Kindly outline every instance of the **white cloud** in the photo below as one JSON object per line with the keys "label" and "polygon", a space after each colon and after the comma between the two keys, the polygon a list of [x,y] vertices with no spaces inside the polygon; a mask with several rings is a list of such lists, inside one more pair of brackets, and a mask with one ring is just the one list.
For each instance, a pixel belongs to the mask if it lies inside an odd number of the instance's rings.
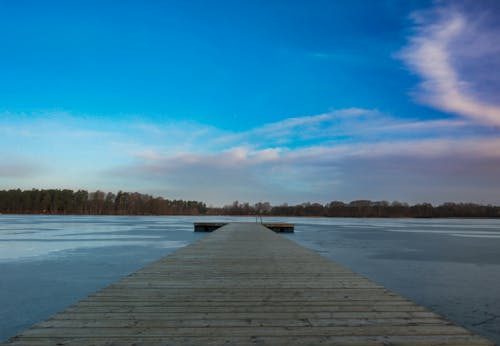
{"label": "white cloud", "polygon": [[[420,76],[423,80],[416,95],[419,100],[441,110],[470,118],[482,124],[500,125],[500,105],[483,100],[475,88],[481,81],[465,79],[458,67],[468,65],[469,70],[477,70],[491,59],[500,60],[500,51],[497,47],[492,50],[484,47],[498,46],[498,39],[500,32],[495,32],[486,25],[482,25],[480,15],[474,17],[458,6],[449,5],[442,7],[438,7],[431,10],[414,13],[413,18],[416,24],[415,35],[409,38],[409,45],[401,52],[400,56],[414,72]],[[493,69],[490,74],[498,74]],[[489,92],[498,93],[497,89]]]}
{"label": "white cloud", "polygon": [[[467,138],[392,140],[369,143],[342,144],[333,146],[324,144],[292,149],[288,148],[273,148],[254,150],[248,147],[235,147],[212,153],[183,153],[159,159],[155,158],[136,162],[129,166],[119,168],[113,172],[114,176],[126,175],[168,184],[169,191],[179,198],[185,196],[218,204],[228,203],[235,199],[254,201],[269,199],[274,202],[286,200],[293,202],[308,200],[327,201],[334,198],[345,199],[363,198],[443,201],[449,196],[454,198],[460,194],[456,191],[468,190],[461,199],[492,202],[484,197],[493,190],[500,192],[497,188],[486,189],[487,185],[500,186],[500,138],[471,137]],[[426,195],[416,187],[426,185]],[[479,185],[476,194],[470,191],[473,185]],[[452,181],[458,181],[457,185],[450,187]],[[435,191],[429,190],[432,185]]]}
{"label": "white cloud", "polygon": [[[56,122],[44,129],[53,130],[31,140],[19,140],[18,132],[7,134],[0,139],[6,152],[15,150],[7,144],[16,141],[15,155],[23,154],[30,159],[36,157],[47,165],[47,170],[40,173],[37,167],[4,164],[0,171],[3,187],[61,187],[112,190],[132,190],[163,195],[170,198],[191,198],[217,204],[228,203],[235,199],[252,201],[267,200],[277,203],[285,201],[293,203],[307,200],[325,202],[332,199],[354,199],[359,198],[416,200],[409,198],[421,192],[416,187],[427,183],[436,190],[428,190],[422,200],[436,201],[437,196],[446,196],[446,191],[462,191],[465,197],[484,196],[500,191],[493,186],[500,186],[500,140],[492,134],[488,136],[469,130],[474,127],[467,121],[447,119],[427,120],[397,118],[377,111],[352,108],[316,115],[291,118],[234,134],[223,143],[217,139],[226,133],[216,128],[199,125],[188,126],[184,123],[156,124],[153,128],[141,122],[125,121],[102,128],[102,133],[71,137],[54,135],[69,130],[78,133],[99,127],[91,122],[69,121],[59,127]],[[40,122],[23,120],[22,124],[10,123],[18,130],[28,129],[33,132]],[[24,185],[15,176],[25,174]],[[472,185],[477,187],[477,193],[470,192]],[[459,181],[453,186],[449,186],[454,179]],[[468,185],[467,193],[461,190]]]}

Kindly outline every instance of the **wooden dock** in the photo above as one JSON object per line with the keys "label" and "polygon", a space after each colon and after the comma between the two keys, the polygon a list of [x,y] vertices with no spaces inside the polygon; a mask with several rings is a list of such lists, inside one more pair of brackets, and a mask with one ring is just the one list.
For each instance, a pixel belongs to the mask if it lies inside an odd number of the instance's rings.
{"label": "wooden dock", "polygon": [[[294,233],[294,224],[288,223],[270,223],[266,222],[266,223],[261,222],[261,225],[277,233]],[[194,232],[212,232],[221,227],[227,225],[227,223],[215,222],[194,222]]]}
{"label": "wooden dock", "polygon": [[11,339],[8,345],[251,345],[396,345],[453,345],[458,346],[489,345],[493,343],[458,326],[369,280],[255,223],[225,225],[197,242],[179,250],[103,289]]}

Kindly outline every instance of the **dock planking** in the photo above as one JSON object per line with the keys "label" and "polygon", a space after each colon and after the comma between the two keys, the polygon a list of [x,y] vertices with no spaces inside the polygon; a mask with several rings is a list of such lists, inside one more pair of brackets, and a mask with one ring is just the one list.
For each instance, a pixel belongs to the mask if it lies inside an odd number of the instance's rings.
{"label": "dock planking", "polygon": [[493,343],[460,327],[371,281],[283,237],[256,223],[231,223],[224,226],[195,243],[181,249],[99,291],[8,341],[9,345],[232,345],[258,344],[279,345],[469,345],[493,345]]}

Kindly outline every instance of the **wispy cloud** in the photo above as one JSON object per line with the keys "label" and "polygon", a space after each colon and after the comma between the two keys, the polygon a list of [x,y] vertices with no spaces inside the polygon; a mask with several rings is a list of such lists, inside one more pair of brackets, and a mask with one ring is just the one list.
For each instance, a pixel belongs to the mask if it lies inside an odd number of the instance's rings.
{"label": "wispy cloud", "polygon": [[[500,61],[500,48],[498,44],[499,28],[491,25],[491,15],[478,8],[469,9],[465,6],[460,6],[460,2],[445,2],[429,10],[413,13],[413,18],[416,25],[414,35],[409,38],[409,45],[401,52],[400,56],[414,72],[420,76],[423,80],[416,95],[417,99],[441,110],[467,117],[483,124],[500,125],[500,103],[498,99],[498,88],[500,80],[494,80],[494,86],[490,86],[490,90],[485,90],[482,86],[490,84],[492,76],[497,75],[496,70],[499,64],[492,66],[492,61]],[[494,99],[485,97],[484,94],[493,94],[497,95]],[[484,73],[484,68],[490,68],[489,74]]]}
{"label": "wispy cloud", "polygon": [[441,136],[458,131],[467,131],[474,127],[470,122],[464,120],[448,119],[421,120],[414,118],[397,118],[374,109],[349,108],[332,111],[324,114],[288,118],[281,121],[265,124],[260,127],[237,133],[221,134],[214,139],[213,143],[222,146],[247,144],[254,146],[286,146],[291,145],[295,147],[305,146],[326,141],[365,140],[373,140],[377,138],[388,138],[435,134],[439,132]]}

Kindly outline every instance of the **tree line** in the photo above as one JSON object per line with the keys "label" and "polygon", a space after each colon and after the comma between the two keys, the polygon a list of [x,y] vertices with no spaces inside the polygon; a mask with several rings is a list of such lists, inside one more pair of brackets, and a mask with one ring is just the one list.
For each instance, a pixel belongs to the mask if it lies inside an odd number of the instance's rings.
{"label": "tree line", "polygon": [[274,216],[305,217],[309,216],[314,217],[370,217],[393,218],[401,217],[420,218],[470,217],[473,218],[500,218],[500,206],[487,205],[483,205],[472,203],[459,203],[449,202],[436,206],[429,203],[410,204],[396,201],[390,202],[384,201],[356,200],[347,203],[340,201],[334,201],[324,204],[308,202],[296,205],[292,205],[284,204],[276,206],[272,206],[268,202],[251,205],[248,203],[240,203],[236,201],[229,205],[219,208],[209,208],[207,212],[217,215],[251,215]]}
{"label": "tree line", "polygon": [[396,217],[429,218],[452,217],[477,217],[500,218],[500,206],[448,202],[437,206],[427,203],[423,203],[411,205],[396,201],[392,202],[384,201],[356,200],[347,203],[340,201],[334,201],[324,204],[310,202],[294,205],[283,204],[274,206],[267,202],[260,202],[253,204],[236,202],[220,207],[208,207],[204,202],[196,201],[172,200],[134,192],[126,192],[120,191],[116,193],[99,191],[89,192],[85,190],[53,189],[36,189],[28,190],[13,189],[9,190],[0,190],[0,213],[7,214],[65,214],[88,215],[225,215],[252,216],[256,215],[269,216],[312,217],[381,217],[385,218]]}
{"label": "tree line", "polygon": [[205,203],[196,201],[171,200],[135,192],[106,193],[101,191],[90,192],[83,190],[76,191],[65,189],[54,189],[40,190],[36,189],[21,191],[21,189],[13,190],[0,190],[0,213],[33,214],[66,214],[89,215],[194,215],[205,214],[207,209]]}

